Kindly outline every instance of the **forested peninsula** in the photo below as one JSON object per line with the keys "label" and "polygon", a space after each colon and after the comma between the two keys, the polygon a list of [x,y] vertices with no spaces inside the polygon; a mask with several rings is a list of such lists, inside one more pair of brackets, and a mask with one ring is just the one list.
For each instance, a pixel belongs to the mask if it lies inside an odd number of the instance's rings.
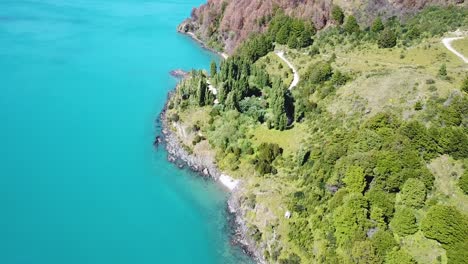
{"label": "forested peninsula", "polygon": [[[238,238],[260,263],[387,263],[392,264],[415,263],[468,263],[468,64],[448,47],[443,39],[450,38],[450,47],[468,58],[468,9],[463,0],[452,5],[434,6],[426,5],[403,16],[388,14],[377,15],[370,21],[363,20],[350,9],[340,4],[328,6],[325,24],[317,25],[317,18],[298,14],[280,5],[273,6],[248,35],[232,36],[233,42],[226,42],[219,22],[226,18],[221,17],[211,23],[210,47],[230,55],[217,66],[213,61],[209,71],[194,70],[182,80],[170,95],[162,116],[172,155],[181,156],[201,173],[217,178],[224,174],[240,181],[239,185],[233,189],[229,203],[236,216],[239,231]],[[198,32],[187,20],[178,29],[184,32]],[[294,77],[293,68],[299,76],[297,85],[292,85]]]}

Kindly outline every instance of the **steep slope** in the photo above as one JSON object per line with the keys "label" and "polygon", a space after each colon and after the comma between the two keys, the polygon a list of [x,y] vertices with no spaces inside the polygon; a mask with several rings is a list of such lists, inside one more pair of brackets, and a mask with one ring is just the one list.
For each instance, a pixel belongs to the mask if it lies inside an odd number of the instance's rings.
{"label": "steep slope", "polygon": [[[468,65],[443,45],[442,40],[458,31],[464,39],[454,41],[453,48],[465,54],[465,33],[468,29],[468,8],[452,7],[429,7],[405,20],[385,19],[380,28],[373,22],[372,30],[363,30],[364,27],[330,25],[313,36],[313,42],[303,41],[302,21],[279,14],[272,19],[269,31],[244,41],[234,53],[217,67],[211,67],[209,75],[202,71],[195,71],[180,83],[170,97],[163,117],[168,131],[178,132],[182,126],[186,133],[179,137],[180,148],[200,160],[214,160],[213,166],[240,182],[230,197],[230,209],[235,212],[237,230],[235,241],[239,242],[262,263],[437,263],[466,264],[468,239],[468,216],[466,203],[468,191]],[[301,77],[294,89],[287,88],[293,82],[294,71]],[[205,165],[201,164],[196,169],[205,173]],[[215,95],[210,86],[217,87]],[[278,54],[284,54],[286,62]]]}
{"label": "steep slope", "polygon": [[289,15],[312,21],[317,29],[322,29],[331,23],[331,10],[333,5],[340,5],[347,14],[354,14],[360,23],[368,25],[376,16],[389,17],[394,16],[401,17],[416,12],[429,5],[447,5],[454,4],[461,5],[466,4],[464,0],[355,0],[347,1],[341,0],[337,1],[319,0],[233,0],[229,1],[223,0],[210,0],[205,4],[192,10],[191,17],[184,21],[179,27],[179,31],[187,33],[192,32],[210,47],[220,51],[223,50],[231,54],[237,46],[253,32],[262,32],[267,27],[267,23],[276,8],[283,10]]}

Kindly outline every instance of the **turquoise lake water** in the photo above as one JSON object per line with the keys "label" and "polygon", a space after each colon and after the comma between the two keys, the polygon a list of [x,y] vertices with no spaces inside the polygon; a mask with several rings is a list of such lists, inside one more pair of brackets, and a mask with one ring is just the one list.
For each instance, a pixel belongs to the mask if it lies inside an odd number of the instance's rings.
{"label": "turquoise lake water", "polygon": [[157,130],[154,122],[162,108],[168,92],[177,82],[167,73],[174,68],[207,68],[211,59],[218,59],[186,37],[175,33],[175,26],[190,14],[192,7],[200,5],[203,0],[150,1],[136,0],[0,0],[0,264],[18,263],[51,264],[61,263],[249,263],[238,248],[230,246],[225,208],[227,196],[217,185],[185,171],[181,171],[166,161],[166,152],[153,150],[152,142]]}

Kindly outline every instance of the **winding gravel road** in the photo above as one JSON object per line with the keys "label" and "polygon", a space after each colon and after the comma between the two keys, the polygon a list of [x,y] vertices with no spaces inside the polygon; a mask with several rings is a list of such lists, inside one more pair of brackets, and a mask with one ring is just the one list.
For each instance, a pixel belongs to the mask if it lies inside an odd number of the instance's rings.
{"label": "winding gravel road", "polygon": [[299,83],[300,78],[298,73],[296,69],[292,63],[289,60],[288,61],[284,55],[284,51],[275,51],[275,54],[286,63],[293,72],[294,76],[293,80],[291,84],[288,89],[291,90]]}
{"label": "winding gravel road", "polygon": [[450,37],[444,38],[443,37],[442,42],[447,49],[453,53],[458,57],[464,61],[466,63],[468,63],[468,58],[456,50],[451,46],[451,44],[453,41],[462,39],[465,37],[459,36],[455,37]]}

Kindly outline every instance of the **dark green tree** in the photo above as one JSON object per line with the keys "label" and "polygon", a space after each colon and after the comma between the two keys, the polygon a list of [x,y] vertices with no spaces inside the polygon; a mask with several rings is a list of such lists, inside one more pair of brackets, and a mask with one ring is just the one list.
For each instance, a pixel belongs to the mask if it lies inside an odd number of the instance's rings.
{"label": "dark green tree", "polygon": [[366,191],[366,196],[371,204],[371,208],[379,208],[385,220],[389,219],[393,216],[394,210],[395,199],[395,195],[384,191],[377,188],[371,188],[367,193]]}
{"label": "dark green tree", "polygon": [[269,173],[271,173],[275,170],[272,164],[275,159],[283,153],[283,149],[278,146],[280,145],[276,144],[267,143],[263,143],[258,147],[255,162],[255,169],[262,175]]}
{"label": "dark green tree", "polygon": [[217,66],[215,61],[211,61],[210,66],[210,76],[213,77],[217,74]]}
{"label": "dark green tree", "polygon": [[309,23],[305,23],[303,31],[300,34],[298,42],[300,48],[308,47],[308,46],[312,45],[313,42],[312,37],[315,33],[315,28]]}
{"label": "dark green tree", "polygon": [[455,207],[443,205],[435,205],[430,208],[421,223],[421,229],[426,237],[436,240],[445,245],[451,245],[462,242],[468,238],[468,222],[467,217],[460,213]]}
{"label": "dark green tree", "polygon": [[227,84],[223,82],[223,83],[218,84],[218,91],[217,95],[218,99],[221,104],[224,104],[230,91],[230,88]]}
{"label": "dark green tree", "polygon": [[360,31],[360,27],[355,17],[351,15],[351,16],[348,17],[344,25],[344,29],[346,33],[350,34],[355,33],[359,33]]}
{"label": "dark green tree", "polygon": [[394,216],[390,224],[390,226],[394,232],[402,236],[410,235],[415,233],[418,231],[418,227],[414,213],[410,208],[405,207],[401,207],[396,211]]}
{"label": "dark green tree", "polygon": [[237,110],[238,106],[237,96],[235,92],[233,91],[229,93],[226,99],[225,104],[226,109],[231,110]]}
{"label": "dark green tree", "polygon": [[391,48],[395,46],[397,41],[397,38],[395,34],[392,29],[388,28],[385,28],[380,34],[378,41],[378,44],[379,48]]}
{"label": "dark green tree", "polygon": [[379,17],[377,17],[373,22],[371,29],[373,33],[374,32],[377,33],[381,31],[385,28],[381,18]]}
{"label": "dark green tree", "polygon": [[205,80],[202,78],[201,78],[198,83],[197,90],[197,97],[198,105],[200,106],[204,106],[206,101],[205,102],[205,97],[207,90],[207,86]]}
{"label": "dark green tree", "polygon": [[289,37],[289,27],[287,25],[283,25],[278,32],[276,36],[276,42],[283,45],[288,43]]}
{"label": "dark green tree", "polygon": [[272,122],[274,127],[279,130],[283,130],[287,127],[286,104],[286,98],[285,89],[281,80],[277,78],[273,81],[272,93],[270,99],[270,106],[272,110],[273,114],[273,118]]}
{"label": "dark green tree", "polygon": [[332,13],[332,19],[339,25],[341,25],[343,23],[344,19],[344,15],[343,11],[339,6],[335,5],[332,8],[331,15]]}
{"label": "dark green tree", "polygon": [[401,198],[402,204],[403,204],[409,207],[417,208],[421,208],[424,204],[424,202],[426,198],[426,188],[425,184],[421,181],[417,179],[413,178],[409,178],[404,184],[402,189],[400,193],[401,194]]}
{"label": "dark green tree", "polygon": [[387,252],[391,250],[396,246],[398,245],[394,238],[393,234],[391,232],[383,230],[384,229],[379,229],[371,238],[371,240],[379,256],[384,257],[387,253]]}
{"label": "dark green tree", "polygon": [[363,169],[357,166],[350,166],[347,171],[345,177],[343,178],[343,182],[344,182],[349,192],[362,193],[366,185],[365,177]]}
{"label": "dark green tree", "polygon": [[368,210],[368,203],[366,199],[361,194],[357,193],[352,193],[345,198],[343,204],[334,211],[333,220],[333,224],[335,228],[335,236],[339,245],[346,245],[354,240],[361,240],[365,238],[368,227],[368,222],[367,218]]}
{"label": "dark green tree", "polygon": [[458,185],[462,190],[464,193],[468,195],[468,169],[465,169],[465,171],[461,176],[458,181]]}

